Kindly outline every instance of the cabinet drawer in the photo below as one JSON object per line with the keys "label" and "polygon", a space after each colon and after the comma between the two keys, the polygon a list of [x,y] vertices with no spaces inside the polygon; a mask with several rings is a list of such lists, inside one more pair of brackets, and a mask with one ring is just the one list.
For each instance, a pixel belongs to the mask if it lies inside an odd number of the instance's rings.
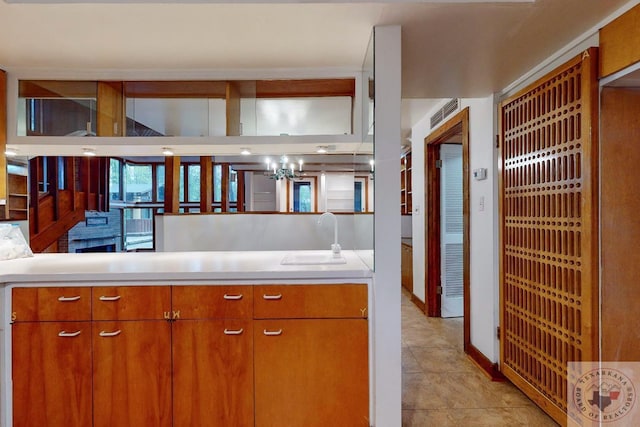
{"label": "cabinet drawer", "polygon": [[253,288],[250,286],[176,286],[172,288],[172,310],[178,314],[180,319],[203,319],[226,318],[251,318],[253,309]]}
{"label": "cabinet drawer", "polygon": [[368,314],[368,308],[367,285],[346,284],[342,285],[262,285],[254,287],[254,318],[260,319],[279,318],[366,318]]}
{"label": "cabinet drawer", "polygon": [[93,320],[152,320],[163,319],[168,316],[172,316],[171,307],[171,295],[169,286],[126,286],[122,287],[97,287],[93,288]]}
{"label": "cabinet drawer", "polygon": [[13,288],[12,293],[12,317],[14,321],[58,321],[91,320],[91,288],[85,287],[41,287],[39,288]]}

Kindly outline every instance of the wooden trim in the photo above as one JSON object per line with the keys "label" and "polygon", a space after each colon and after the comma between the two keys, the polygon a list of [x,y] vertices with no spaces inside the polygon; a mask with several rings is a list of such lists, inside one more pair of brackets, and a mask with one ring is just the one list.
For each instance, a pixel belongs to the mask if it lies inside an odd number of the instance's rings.
{"label": "wooden trim", "polygon": [[6,200],[5,205],[0,205],[0,219],[9,217],[8,206],[9,201],[8,194],[7,162],[5,153],[6,149],[7,125],[7,81],[6,72],[0,69],[0,199]]}
{"label": "wooden trim", "polygon": [[440,280],[440,176],[439,169],[434,168],[436,156],[439,152],[439,145],[445,143],[449,138],[458,133],[462,133],[463,191],[463,286],[464,336],[463,341],[465,350],[471,346],[470,325],[471,310],[470,273],[470,188],[469,153],[470,147],[469,132],[469,109],[468,107],[458,113],[425,138],[425,182],[428,187],[427,201],[428,213],[426,220],[426,236],[427,246],[425,264],[425,275],[428,279],[425,286],[427,305],[427,315],[432,316],[441,316],[441,299],[435,292]]}
{"label": "wooden trim", "polygon": [[75,81],[53,80],[19,80],[19,97],[28,98],[89,98],[93,99],[97,97],[97,81]]}
{"label": "wooden trim", "polygon": [[477,348],[470,343],[465,350],[465,352],[473,363],[477,365],[488,377],[491,381],[502,382],[506,381],[506,379],[499,369],[499,363],[493,363],[481,352]]}
{"label": "wooden trim", "polygon": [[256,80],[256,98],[280,98],[346,96],[355,97],[355,79],[351,78],[343,79],[299,79],[277,80]]}
{"label": "wooden trim", "polygon": [[222,163],[221,166],[221,212],[229,212],[229,175],[230,175],[229,171],[230,165],[227,163]]}
{"label": "wooden trim", "polygon": [[226,99],[227,81],[128,81],[124,83],[124,91],[125,97],[132,98],[215,98]]}
{"label": "wooden trim", "polygon": [[414,294],[412,292],[411,297],[411,301],[423,312],[427,311],[426,310],[426,304],[422,301]]}
{"label": "wooden trim", "polygon": [[213,165],[211,156],[202,156],[200,159],[200,212],[205,213],[212,212],[213,196]]}
{"label": "wooden trim", "polygon": [[639,61],[640,61],[640,5],[637,5],[624,14],[600,29],[599,36],[600,57],[599,66],[599,74],[600,78],[605,77],[621,70]]}

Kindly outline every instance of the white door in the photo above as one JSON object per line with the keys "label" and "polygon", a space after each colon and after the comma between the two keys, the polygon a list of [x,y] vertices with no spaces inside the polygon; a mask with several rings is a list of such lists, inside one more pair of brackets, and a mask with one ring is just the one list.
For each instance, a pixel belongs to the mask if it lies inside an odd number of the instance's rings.
{"label": "white door", "polygon": [[457,144],[443,144],[440,149],[441,169],[441,284],[442,288],[441,301],[441,317],[463,317],[463,189],[462,166],[462,146]]}

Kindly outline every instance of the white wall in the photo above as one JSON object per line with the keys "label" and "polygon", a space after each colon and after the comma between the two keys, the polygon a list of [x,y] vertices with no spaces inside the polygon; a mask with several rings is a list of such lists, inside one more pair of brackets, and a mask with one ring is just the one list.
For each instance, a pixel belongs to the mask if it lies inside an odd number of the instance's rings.
{"label": "white wall", "polygon": [[[495,115],[494,96],[485,98],[461,100],[461,109],[470,107],[470,170],[488,168],[487,180],[476,181],[471,178],[470,187],[470,261],[471,343],[494,363],[498,360],[495,329],[498,323],[498,287],[495,260],[498,237],[494,216],[498,214],[494,195],[497,170],[495,159],[494,126]],[[426,195],[424,177],[424,148],[424,138],[432,132],[429,122],[432,111],[412,129],[412,152],[413,217],[414,295],[425,302],[425,255],[426,251],[425,232],[425,217]],[[480,211],[480,201],[484,197],[484,209]]]}
{"label": "white wall", "polygon": [[[320,214],[244,214],[178,215],[164,215],[156,216],[155,226],[156,240],[156,251],[160,252],[179,251],[208,251],[293,250],[328,250],[333,242],[333,227],[331,221],[323,221],[322,225],[317,224]],[[339,241],[343,249],[373,249],[373,215],[335,215],[338,221]]]}

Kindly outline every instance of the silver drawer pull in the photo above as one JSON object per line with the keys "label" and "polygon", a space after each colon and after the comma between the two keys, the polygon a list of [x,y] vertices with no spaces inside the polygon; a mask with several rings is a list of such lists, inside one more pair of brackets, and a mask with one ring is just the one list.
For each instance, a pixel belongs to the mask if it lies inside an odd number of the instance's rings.
{"label": "silver drawer pull", "polygon": [[64,331],[59,332],[58,336],[61,337],[76,337],[81,334],[81,331],[79,330],[75,332],[67,332],[63,330]]}
{"label": "silver drawer pull", "polygon": [[224,328],[224,334],[229,335],[241,335],[243,332],[243,328],[241,328],[237,330],[232,330]]}
{"label": "silver drawer pull", "polygon": [[276,331],[270,331],[265,329],[263,333],[264,333],[265,336],[278,336],[282,334],[283,332],[282,328]]}
{"label": "silver drawer pull", "polygon": [[70,302],[77,301],[81,299],[81,296],[76,296],[70,297],[60,296],[58,299],[58,301],[63,302]]}
{"label": "silver drawer pull", "polygon": [[243,298],[243,295],[241,294],[237,295],[233,295],[225,294],[224,297],[225,300],[239,300]]}
{"label": "silver drawer pull", "polygon": [[117,330],[113,332],[110,332],[102,331],[98,334],[102,337],[113,337],[118,336],[121,332],[121,330]]}
{"label": "silver drawer pull", "polygon": [[101,301],[117,301],[122,297],[119,295],[115,295],[117,296],[100,296],[99,299]]}
{"label": "silver drawer pull", "polygon": [[278,300],[282,299],[282,294],[272,295],[263,294],[263,299],[268,300]]}

